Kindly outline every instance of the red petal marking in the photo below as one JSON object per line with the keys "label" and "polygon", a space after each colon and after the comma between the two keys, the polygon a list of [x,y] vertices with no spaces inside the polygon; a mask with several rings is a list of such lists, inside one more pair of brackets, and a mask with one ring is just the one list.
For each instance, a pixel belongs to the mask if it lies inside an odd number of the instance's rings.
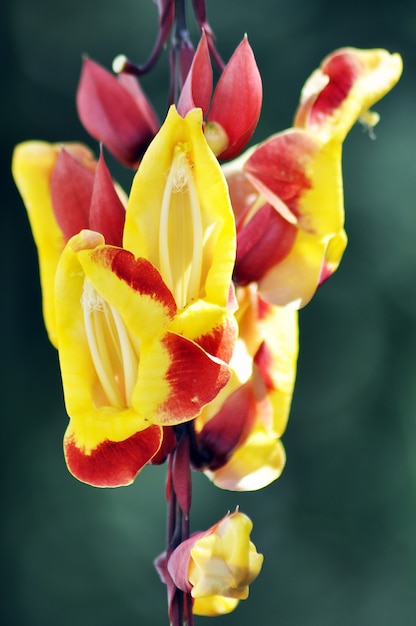
{"label": "red petal marking", "polygon": [[129,91],[113,75],[98,64],[85,58],[77,93],[77,108],[80,119],[85,128],[93,137],[102,142],[117,159],[129,166],[137,165],[138,161],[154,136],[152,125],[148,121],[147,112],[142,111]]}
{"label": "red petal marking", "polygon": [[89,219],[89,228],[102,234],[107,244],[121,247],[122,241],[125,218],[125,210],[117,194],[110,174],[104,161],[102,150],[101,152],[96,171],[91,201],[91,205]]}
{"label": "red petal marking", "polygon": [[320,123],[322,119],[332,114],[333,111],[340,107],[342,103],[346,98],[362,68],[356,56],[346,53],[342,53],[329,58],[322,66],[322,72],[328,76],[330,80],[317,97],[311,108],[309,122],[312,124]]}
{"label": "red petal marking", "polygon": [[89,228],[89,215],[94,179],[94,174],[91,169],[81,164],[66,150],[62,148],[52,173],[51,182],[51,200],[54,213],[57,223],[67,240],[82,230]]}
{"label": "red petal marking", "polygon": [[239,154],[252,136],[259,118],[262,104],[262,86],[261,77],[251,48],[245,36],[225,67],[216,87],[207,121],[219,123],[225,131],[229,139],[229,145],[218,157],[224,160],[233,158]]}
{"label": "red petal marking", "polygon": [[229,368],[223,363],[212,359],[195,343],[181,336],[168,332],[161,341],[169,353],[171,362],[165,377],[171,389],[170,395],[159,409],[158,420],[166,425],[183,422],[195,418],[203,406],[215,398],[228,381],[230,376]]}
{"label": "red petal marking", "polygon": [[272,312],[273,308],[273,306],[268,302],[264,300],[258,295],[257,296],[257,317],[259,321],[263,320],[264,319]]}
{"label": "red petal marking", "polygon": [[321,271],[318,282],[318,287],[320,286],[330,278],[334,272],[333,271],[325,260],[324,259],[321,269]]}
{"label": "red petal marking", "polygon": [[270,268],[282,261],[289,253],[293,246],[298,228],[285,219],[269,204],[264,204],[254,215],[252,219],[237,232],[237,246],[236,261],[233,278],[237,284],[243,285],[260,280]]}
{"label": "red petal marking", "polygon": [[295,216],[299,217],[298,201],[304,192],[312,187],[312,183],[305,173],[305,169],[318,151],[317,142],[303,131],[294,129],[275,136],[257,148],[245,165],[244,170],[252,182],[267,199],[273,204],[273,196],[286,204]]}
{"label": "red petal marking", "polygon": [[233,353],[236,339],[236,328],[235,323],[230,320],[232,319],[226,319],[223,324],[212,329],[207,333],[196,338],[195,342],[204,349],[207,353],[219,358],[227,363],[230,361]]}
{"label": "red petal marking", "polygon": [[255,419],[256,413],[256,406],[251,383],[246,383],[231,394],[225,401],[217,414],[207,422],[198,436],[198,444],[212,459],[208,465],[211,470],[217,469],[226,463],[229,459],[236,447],[244,441],[248,435]]}
{"label": "red petal marking", "polygon": [[275,387],[271,374],[273,367],[273,361],[272,354],[270,350],[265,341],[263,341],[258,350],[254,358],[254,363],[258,368],[266,386],[268,390],[275,389]]}
{"label": "red petal marking", "polygon": [[212,71],[205,32],[203,32],[187,77],[181,92],[177,107],[179,114],[184,117],[190,110],[196,107],[200,107],[203,112],[203,117],[206,116],[210,101],[212,92]]}
{"label": "red petal marking", "polygon": [[173,319],[177,309],[175,301],[170,291],[163,281],[157,269],[147,260],[143,258],[135,258],[131,252],[118,248],[106,247],[104,248],[98,248],[92,255],[93,260],[108,267],[115,273],[118,278],[126,283],[134,290],[143,295],[147,295],[159,302],[168,309],[168,315]]}
{"label": "red petal marking", "polygon": [[132,437],[120,442],[105,441],[89,454],[85,454],[81,449],[76,446],[74,437],[66,438],[64,442],[65,457],[70,472],[81,481],[97,487],[116,487],[131,484],[138,473],[151,459],[157,452],[160,446],[162,434],[162,430],[159,426],[151,425],[150,427],[133,435]]}

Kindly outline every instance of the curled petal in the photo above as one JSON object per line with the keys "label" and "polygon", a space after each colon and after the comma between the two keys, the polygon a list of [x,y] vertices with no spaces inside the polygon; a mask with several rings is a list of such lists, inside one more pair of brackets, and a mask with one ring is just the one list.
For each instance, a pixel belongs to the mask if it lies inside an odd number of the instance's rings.
{"label": "curled petal", "polygon": [[260,114],[262,102],[262,86],[260,74],[251,48],[245,36],[227,64],[216,87],[208,117],[208,123],[215,123],[223,128],[228,139],[228,145],[218,154],[218,158],[224,160],[233,158],[241,152],[251,137],[256,127]]}
{"label": "curled petal", "polygon": [[320,68],[313,73],[306,83],[302,91],[299,107],[295,115],[294,126],[309,130],[325,141],[336,138],[341,143],[355,122],[362,116],[371,126],[378,121],[378,115],[368,115],[369,109],[393,87],[399,79],[402,71],[402,61],[400,55],[389,53],[383,49],[363,50],[352,48],[342,48],[332,53],[324,59]]}

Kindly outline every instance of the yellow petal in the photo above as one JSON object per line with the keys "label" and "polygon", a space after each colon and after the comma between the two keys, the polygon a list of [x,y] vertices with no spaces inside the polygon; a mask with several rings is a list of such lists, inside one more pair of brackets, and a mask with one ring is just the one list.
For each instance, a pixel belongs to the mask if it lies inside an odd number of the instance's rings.
{"label": "yellow petal", "polygon": [[66,243],[65,239],[54,218],[50,196],[50,179],[52,171],[57,159],[60,147],[44,142],[31,141],[20,144],[16,147],[13,155],[12,168],[14,179],[25,204],[38,251],[43,301],[43,311],[45,323],[49,337],[52,343],[57,347],[57,338],[55,324],[54,297],[54,282],[56,269],[60,255]]}
{"label": "yellow petal", "polygon": [[234,221],[225,180],[218,162],[209,148],[202,131],[202,112],[198,109],[191,110],[183,119],[172,106],[165,122],[146,152],[134,179],[128,205],[123,245],[136,255],[146,257],[160,271],[164,281],[173,293],[178,307],[182,308],[200,297],[224,307],[227,303],[235,255],[235,234]]}

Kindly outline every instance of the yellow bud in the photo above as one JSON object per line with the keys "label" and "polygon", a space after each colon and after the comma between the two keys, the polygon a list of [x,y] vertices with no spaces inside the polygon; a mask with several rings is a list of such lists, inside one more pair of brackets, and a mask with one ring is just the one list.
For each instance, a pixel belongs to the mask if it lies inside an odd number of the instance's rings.
{"label": "yellow bud", "polygon": [[192,585],[191,595],[196,599],[193,611],[198,614],[211,615],[226,613],[234,609],[239,600],[248,598],[249,585],[258,575],[261,569],[263,561],[263,556],[257,553],[255,546],[250,540],[250,533],[252,529],[252,521],[245,515],[237,511],[228,515],[195,542],[192,548],[188,571],[189,581]]}

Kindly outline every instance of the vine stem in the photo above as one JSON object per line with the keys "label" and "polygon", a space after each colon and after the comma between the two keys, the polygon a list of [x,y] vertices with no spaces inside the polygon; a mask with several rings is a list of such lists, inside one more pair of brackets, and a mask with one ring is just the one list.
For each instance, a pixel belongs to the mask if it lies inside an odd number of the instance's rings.
{"label": "vine stem", "polygon": [[[169,455],[168,462],[166,495],[168,504],[167,521],[167,538],[166,561],[168,561],[172,553],[179,544],[189,538],[190,530],[189,514],[190,510],[192,485],[191,478],[190,449],[189,429],[186,424],[175,427],[177,442],[175,450]],[[171,619],[171,626],[194,626],[194,620],[192,610],[192,598],[190,593],[186,593],[174,586],[173,581],[168,584],[168,597]]]}

